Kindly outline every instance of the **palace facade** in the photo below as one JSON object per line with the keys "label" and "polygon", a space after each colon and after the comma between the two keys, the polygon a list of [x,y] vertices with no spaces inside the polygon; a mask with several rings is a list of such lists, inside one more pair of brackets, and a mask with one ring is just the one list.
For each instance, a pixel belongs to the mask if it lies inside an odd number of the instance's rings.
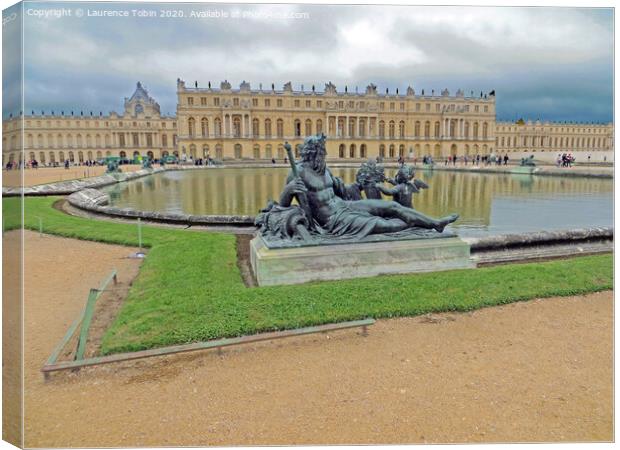
{"label": "palace facade", "polygon": [[259,87],[255,90],[245,80],[237,89],[225,80],[218,88],[188,87],[180,78],[177,82],[177,117],[162,116],[157,103],[139,82],[132,96],[125,99],[123,113],[77,115],[63,111],[12,117],[3,122],[3,163],[21,159],[22,135],[24,158],[45,164],[68,161],[76,163],[113,156],[131,159],[138,155],[156,158],[173,154],[181,158],[203,158],[208,155],[218,160],[281,160],[285,157],[284,142],[288,140],[296,149],[307,135],[323,132],[328,136],[328,158],[348,160],[380,156],[387,160],[430,155],[437,160],[449,155],[508,154],[514,158],[534,153],[537,159],[552,159],[558,152],[587,153],[594,161],[613,160],[613,124],[569,124],[523,121],[512,123],[495,121],[495,93],[476,95],[458,90],[453,96],[446,88],[440,94],[419,92],[410,87],[403,93],[378,92],[376,85],[369,84],[362,93],[337,90],[331,82],[320,91],[313,86],[310,90],[294,90],[289,82],[281,89]]}

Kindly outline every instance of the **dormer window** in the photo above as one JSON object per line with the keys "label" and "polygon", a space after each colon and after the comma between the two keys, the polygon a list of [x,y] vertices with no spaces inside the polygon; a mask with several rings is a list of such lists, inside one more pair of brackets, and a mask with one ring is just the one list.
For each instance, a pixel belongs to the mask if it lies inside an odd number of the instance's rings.
{"label": "dormer window", "polygon": [[138,103],[135,107],[135,115],[137,115],[144,112],[144,110],[142,105]]}

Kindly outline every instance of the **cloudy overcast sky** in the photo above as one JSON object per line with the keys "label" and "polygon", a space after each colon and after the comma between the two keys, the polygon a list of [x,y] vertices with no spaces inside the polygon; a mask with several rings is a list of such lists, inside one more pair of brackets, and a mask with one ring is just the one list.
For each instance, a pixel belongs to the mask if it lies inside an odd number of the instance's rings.
{"label": "cloudy overcast sky", "polygon": [[[26,3],[24,7],[25,110],[121,111],[123,98],[131,95],[138,79],[160,103],[163,113],[175,113],[177,77],[204,87],[210,80],[215,87],[225,78],[235,86],[245,79],[256,89],[261,82],[265,88],[292,80],[294,89],[317,87],[322,90],[325,82],[333,81],[340,92],[347,85],[350,92],[374,82],[381,92],[405,91],[410,84],[418,92],[464,89],[465,93],[496,90],[498,120],[514,120],[519,117],[550,120],[611,121],[613,117],[613,11],[609,9],[563,8],[374,6],[173,4],[137,3]],[[18,95],[9,95],[18,76],[5,70],[3,115],[19,110]],[[131,17],[131,9],[159,12],[163,9],[181,11],[183,18]],[[72,17],[47,18],[30,15],[33,11],[62,7],[71,9]],[[191,12],[240,12],[241,18],[192,18]],[[130,11],[130,17],[86,17],[90,12],[103,10]],[[11,50],[5,45],[5,62],[11,60]],[[75,17],[77,8],[81,8],[85,17]],[[4,26],[5,42],[11,27]],[[243,18],[248,11],[255,16]]]}

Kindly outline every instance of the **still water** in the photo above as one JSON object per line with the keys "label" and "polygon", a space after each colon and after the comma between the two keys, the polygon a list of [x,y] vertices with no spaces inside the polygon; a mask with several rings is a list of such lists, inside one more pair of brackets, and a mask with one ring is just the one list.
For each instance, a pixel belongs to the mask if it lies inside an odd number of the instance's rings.
{"label": "still water", "polygon": [[[414,195],[414,207],[425,214],[437,217],[455,212],[460,214],[460,219],[451,226],[460,236],[481,236],[494,234],[613,225],[613,182],[609,179],[578,178],[520,175],[488,174],[419,170],[415,175],[431,187]],[[107,189],[113,206],[172,213],[195,214],[254,215],[271,199],[278,199],[289,170],[282,168],[266,168],[173,171],[157,174],[126,183],[120,183]],[[350,183],[355,179],[356,168],[333,168],[332,173]],[[386,174],[393,177],[395,171],[387,169]]]}

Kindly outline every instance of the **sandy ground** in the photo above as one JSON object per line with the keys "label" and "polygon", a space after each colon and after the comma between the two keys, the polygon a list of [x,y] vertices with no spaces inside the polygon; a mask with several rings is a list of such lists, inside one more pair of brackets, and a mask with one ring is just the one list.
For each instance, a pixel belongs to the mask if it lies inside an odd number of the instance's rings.
{"label": "sandy ground", "polygon": [[[87,166],[73,166],[68,169],[61,167],[44,167],[36,169],[24,169],[24,186],[31,186],[56,182],[99,176],[105,173],[107,167],[103,166],[85,167]],[[2,170],[3,186],[18,186],[22,183],[20,182],[21,172],[17,170],[8,171],[4,169]],[[126,172],[139,170],[142,167],[138,165],[122,165],[122,170]]]}
{"label": "sandy ground", "polygon": [[612,374],[613,295],[610,291],[586,296],[537,300],[481,310],[466,314],[443,314],[413,318],[377,321],[366,338],[352,330],[261,343],[226,349],[221,355],[213,350],[85,369],[78,373],[61,373],[45,383],[39,369],[82,306],[89,287],[95,285],[114,267],[119,268],[121,279],[136,270],[135,260],[124,259],[130,249],[27,233],[25,260],[27,292],[25,334],[25,446],[48,447],[304,444],[545,441],[612,441]]}

